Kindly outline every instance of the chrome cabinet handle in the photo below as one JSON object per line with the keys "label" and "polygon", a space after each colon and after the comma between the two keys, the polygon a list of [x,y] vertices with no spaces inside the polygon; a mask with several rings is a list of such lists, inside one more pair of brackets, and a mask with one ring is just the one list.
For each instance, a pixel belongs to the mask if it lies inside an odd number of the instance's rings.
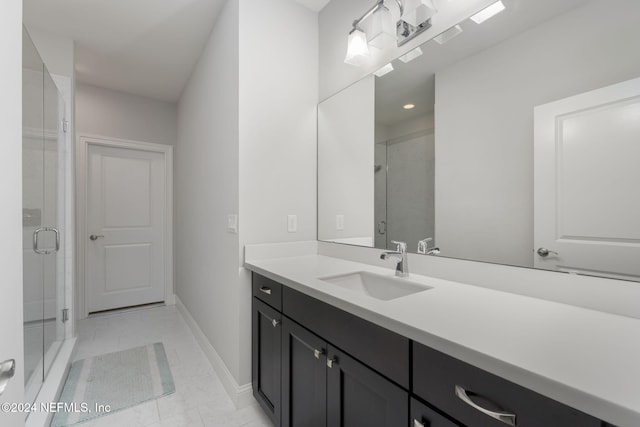
{"label": "chrome cabinet handle", "polygon": [[266,287],[262,287],[261,286],[260,291],[268,295],[270,295],[272,294],[272,290],[270,288]]}
{"label": "chrome cabinet handle", "polygon": [[512,426],[516,426],[516,414],[504,412],[497,412],[489,410],[478,405],[472,401],[468,395],[466,390],[462,387],[458,385],[455,385],[455,395],[461,400],[468,405],[482,413],[488,416],[498,420],[508,425]]}
{"label": "chrome cabinet handle", "polygon": [[546,257],[550,254],[558,255],[558,252],[550,250],[546,248],[542,248],[542,247],[537,250],[537,254],[542,257]]}
{"label": "chrome cabinet handle", "polygon": [[425,427],[425,424],[424,424],[416,419],[414,419],[413,423],[413,427]]}
{"label": "chrome cabinet handle", "polygon": [[334,364],[337,364],[338,361],[337,358],[327,358],[326,365],[327,363],[327,367],[332,368],[333,368]]}
{"label": "chrome cabinet handle", "polygon": [[[52,253],[57,253],[60,248],[60,233],[56,228],[52,227],[41,227],[33,231],[33,249],[35,253],[45,255]],[[40,232],[54,232],[56,236],[55,243],[55,250],[40,250],[39,247],[38,237]]]}
{"label": "chrome cabinet handle", "polygon": [[3,394],[9,382],[13,377],[15,373],[15,359],[10,359],[0,363],[0,395]]}
{"label": "chrome cabinet handle", "polygon": [[273,318],[271,322],[274,328],[278,326],[281,323],[280,320],[274,319]]}
{"label": "chrome cabinet handle", "polygon": [[99,239],[99,238],[103,238],[106,236],[102,235],[97,235],[93,234],[89,236],[90,240],[95,241]]}
{"label": "chrome cabinet handle", "polygon": [[325,353],[324,349],[319,349],[321,350],[315,349],[314,350],[314,357],[317,359],[321,359],[319,358],[325,354]]}

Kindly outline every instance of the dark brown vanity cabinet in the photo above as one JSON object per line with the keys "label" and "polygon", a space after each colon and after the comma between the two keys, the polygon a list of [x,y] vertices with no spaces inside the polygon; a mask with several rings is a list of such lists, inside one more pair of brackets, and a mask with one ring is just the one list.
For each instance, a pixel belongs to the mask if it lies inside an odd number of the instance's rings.
{"label": "dark brown vanity cabinet", "polygon": [[277,427],[423,427],[504,427],[510,425],[520,427],[603,427],[608,425],[591,416],[397,334],[345,311],[254,273],[253,278],[253,362],[252,378],[254,395]]}
{"label": "dark brown vanity cabinet", "polygon": [[[293,427],[398,427],[408,425],[409,395],[407,391],[361,361],[354,353],[358,353],[392,373],[398,371],[398,364],[404,364],[405,374],[399,377],[408,380],[409,344],[408,340],[363,320],[344,312],[286,287],[282,287],[282,313],[264,302],[270,298],[273,305],[278,305],[278,300],[273,299],[275,284],[267,282],[264,277],[254,274],[253,291],[253,365],[252,378],[254,395],[276,426]],[[399,344],[402,348],[399,353],[407,359],[388,363],[383,359],[396,357]],[[383,339],[362,347],[360,343],[378,337]],[[336,347],[333,338],[344,344],[347,349]],[[282,348],[278,352],[273,346],[280,340]],[[271,294],[263,292],[265,286],[271,289]],[[390,334],[391,341],[384,340],[385,334]],[[336,323],[336,317],[347,324]],[[358,324],[354,329],[349,329],[349,325]],[[333,310],[349,316],[342,317]],[[275,384],[281,378],[280,387]],[[333,327],[339,328],[334,335]],[[274,361],[279,358],[280,366]],[[319,328],[309,328],[315,324]]]}

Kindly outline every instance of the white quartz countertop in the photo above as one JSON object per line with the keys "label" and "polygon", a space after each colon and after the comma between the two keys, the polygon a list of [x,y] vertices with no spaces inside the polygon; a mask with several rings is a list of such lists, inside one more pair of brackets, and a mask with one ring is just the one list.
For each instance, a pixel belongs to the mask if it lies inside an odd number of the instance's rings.
{"label": "white quartz countertop", "polygon": [[318,279],[318,278],[361,271],[393,276],[394,270],[320,255],[307,255],[245,261],[247,268],[297,290],[375,323],[395,332],[620,427],[640,427],[640,320],[504,292],[413,274],[408,279],[428,285],[433,289],[387,301],[378,300]]}

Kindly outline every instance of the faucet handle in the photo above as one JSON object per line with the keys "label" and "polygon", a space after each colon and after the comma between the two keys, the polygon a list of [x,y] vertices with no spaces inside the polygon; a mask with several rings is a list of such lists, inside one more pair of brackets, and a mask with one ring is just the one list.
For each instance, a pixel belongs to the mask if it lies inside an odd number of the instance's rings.
{"label": "faucet handle", "polygon": [[417,252],[420,254],[427,254],[428,244],[428,242],[433,241],[433,237],[429,237],[419,241],[418,244]]}
{"label": "faucet handle", "polygon": [[397,245],[397,251],[402,253],[406,253],[407,247],[407,243],[405,242],[392,240],[391,243],[392,243]]}

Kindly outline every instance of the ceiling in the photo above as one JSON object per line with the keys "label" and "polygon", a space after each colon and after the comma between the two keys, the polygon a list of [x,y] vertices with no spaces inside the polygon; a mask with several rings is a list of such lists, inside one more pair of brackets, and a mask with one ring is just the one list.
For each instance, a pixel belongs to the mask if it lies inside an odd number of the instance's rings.
{"label": "ceiling", "polygon": [[[177,102],[199,58],[225,0],[24,0],[24,23],[28,29],[32,28],[75,40],[76,81],[169,102]],[[313,11],[321,10],[330,0],[295,0]]]}

